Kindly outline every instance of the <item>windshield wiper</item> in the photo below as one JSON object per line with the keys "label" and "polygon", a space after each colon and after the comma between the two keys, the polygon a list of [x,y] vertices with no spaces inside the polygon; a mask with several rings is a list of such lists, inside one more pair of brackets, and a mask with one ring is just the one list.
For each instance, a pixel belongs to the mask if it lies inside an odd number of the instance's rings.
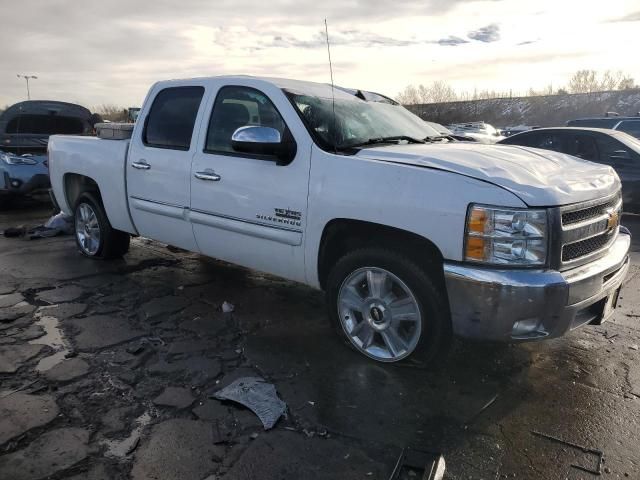
{"label": "windshield wiper", "polygon": [[423,144],[427,141],[408,136],[401,135],[403,136],[395,136],[372,138],[368,139],[367,141],[353,144],[341,145],[337,148],[341,149],[345,149],[356,148],[373,145],[391,143],[403,141],[410,143],[416,143]]}
{"label": "windshield wiper", "polygon": [[455,139],[450,135],[440,135],[436,136],[429,136],[424,138],[425,142],[432,142],[436,141],[445,140],[454,141]]}

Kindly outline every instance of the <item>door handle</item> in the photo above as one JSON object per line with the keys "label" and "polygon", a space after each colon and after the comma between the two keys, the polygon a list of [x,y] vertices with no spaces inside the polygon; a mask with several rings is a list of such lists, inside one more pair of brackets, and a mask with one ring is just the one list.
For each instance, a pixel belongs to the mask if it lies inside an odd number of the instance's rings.
{"label": "door handle", "polygon": [[197,178],[201,180],[212,181],[219,181],[221,180],[221,176],[217,174],[213,171],[209,169],[206,170],[201,172],[195,172],[194,175]]}
{"label": "door handle", "polygon": [[152,167],[146,162],[147,161],[141,160],[137,162],[134,162],[131,164],[133,168],[139,169],[142,170],[148,170]]}

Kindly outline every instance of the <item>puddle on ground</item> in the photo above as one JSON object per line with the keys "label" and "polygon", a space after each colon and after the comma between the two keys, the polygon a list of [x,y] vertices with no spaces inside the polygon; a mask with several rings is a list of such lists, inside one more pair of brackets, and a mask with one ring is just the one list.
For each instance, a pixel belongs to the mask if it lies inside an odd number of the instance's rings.
{"label": "puddle on ground", "polygon": [[45,330],[45,335],[28,342],[31,344],[36,344],[47,345],[54,349],[55,353],[40,360],[36,367],[36,371],[43,372],[50,369],[64,360],[69,351],[69,347],[67,343],[64,339],[59,324],[59,320],[55,317],[46,315],[47,309],[55,306],[53,305],[49,307],[40,307],[34,315],[37,320],[34,324],[40,326]]}
{"label": "puddle on ground", "polygon": [[125,457],[133,451],[140,439],[144,427],[148,425],[152,418],[150,412],[146,412],[134,420],[133,424],[137,425],[131,432],[127,438],[118,440],[105,440],[101,443],[107,446],[107,450],[106,454],[107,456],[120,458]]}

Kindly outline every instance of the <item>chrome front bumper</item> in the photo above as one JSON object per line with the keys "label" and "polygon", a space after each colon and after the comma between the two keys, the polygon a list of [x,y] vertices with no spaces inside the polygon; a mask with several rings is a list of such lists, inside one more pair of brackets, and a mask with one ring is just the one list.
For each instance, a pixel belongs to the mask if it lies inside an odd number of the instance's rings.
{"label": "chrome front bumper", "polygon": [[628,271],[631,236],[622,230],[604,257],[571,270],[564,271],[542,270],[515,270],[487,268],[445,262],[444,271],[454,333],[463,337],[486,340],[503,341],[522,341],[556,337],[582,325],[604,321],[617,301],[617,294]]}

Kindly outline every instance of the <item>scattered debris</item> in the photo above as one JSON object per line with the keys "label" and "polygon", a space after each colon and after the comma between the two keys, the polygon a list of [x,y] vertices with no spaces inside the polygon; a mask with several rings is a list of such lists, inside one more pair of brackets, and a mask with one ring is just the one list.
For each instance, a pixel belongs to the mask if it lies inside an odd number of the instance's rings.
{"label": "scattered debris", "polygon": [[59,213],[51,217],[45,222],[44,227],[50,229],[59,231],[59,234],[69,235],[73,234],[74,228],[74,220],[73,216],[64,214],[63,212],[59,212]]}
{"label": "scattered debris", "polygon": [[469,425],[473,423],[480,415],[492,405],[493,405],[499,396],[499,394],[496,394],[476,413],[465,423],[464,428],[465,429],[467,429]]}
{"label": "scattered debris", "polygon": [[250,439],[253,440],[257,439],[259,435],[258,433],[253,433],[250,435]]}
{"label": "scattered debris", "polygon": [[141,353],[145,350],[145,346],[141,343],[139,343],[139,344],[127,347],[126,351],[131,354],[133,355],[137,355]]}
{"label": "scattered debris", "polygon": [[258,416],[262,423],[265,430],[272,428],[277,422],[280,417],[286,412],[287,406],[278,396],[274,384],[266,383],[263,378],[255,377],[243,377],[236,380],[228,386],[213,394],[213,397],[220,400],[229,400],[242,404],[251,410]]}
{"label": "scattered debris", "polygon": [[556,437],[536,431],[532,430],[531,433],[542,438],[580,450],[585,453],[596,455],[598,458],[598,464],[596,469],[594,469],[575,464],[571,464],[571,467],[589,473],[596,475],[601,475],[602,471],[602,465],[604,462],[604,453],[600,450],[586,447],[566,441]]}
{"label": "scattered debris", "polygon": [[222,305],[222,311],[225,313],[230,313],[234,311],[235,310],[235,306],[232,304],[226,301],[224,301]]}
{"label": "scattered debris", "polygon": [[138,447],[143,430],[152,420],[152,416],[149,412],[145,412],[133,421],[135,427],[131,432],[129,436],[120,440],[104,440],[101,443],[107,446],[106,456],[110,457],[121,458],[129,455]]}
{"label": "scattered debris", "polygon": [[415,476],[415,470],[423,472],[422,480],[442,480],[446,469],[446,464],[442,454],[416,450],[409,448],[404,448],[401,452],[397,462],[391,475],[388,480],[399,480],[404,469],[410,469],[408,473],[411,476]]}
{"label": "scattered debris", "polygon": [[629,348],[636,351],[639,350],[640,347],[636,344],[634,344],[629,347]]}

